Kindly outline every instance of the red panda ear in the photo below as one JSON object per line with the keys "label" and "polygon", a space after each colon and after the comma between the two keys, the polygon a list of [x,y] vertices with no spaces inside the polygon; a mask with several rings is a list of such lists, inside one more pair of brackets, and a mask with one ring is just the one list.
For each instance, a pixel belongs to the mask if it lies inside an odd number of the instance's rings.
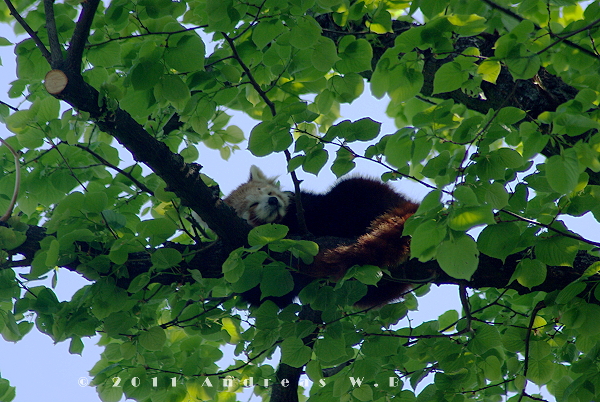
{"label": "red panda ear", "polygon": [[249,182],[254,181],[268,181],[268,180],[262,171],[257,166],[253,165],[252,165],[250,169],[250,173]]}

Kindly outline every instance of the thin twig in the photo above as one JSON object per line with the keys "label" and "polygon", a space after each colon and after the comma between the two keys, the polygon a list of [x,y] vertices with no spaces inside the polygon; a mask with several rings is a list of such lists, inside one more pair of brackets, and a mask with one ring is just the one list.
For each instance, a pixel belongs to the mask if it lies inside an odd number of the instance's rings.
{"label": "thin twig", "polygon": [[[517,14],[511,10],[497,4],[490,0],[481,0],[492,8],[496,9],[518,20],[519,21],[523,21],[527,19]],[[597,58],[595,54],[589,50],[573,42],[568,40],[564,40],[564,43],[583,52],[584,53],[592,57]],[[543,29],[537,24],[533,22],[535,29],[539,30]],[[558,35],[550,33],[551,36],[555,38],[560,38]]]}
{"label": "thin twig", "polygon": [[156,35],[172,35],[180,33],[188,32],[189,31],[193,31],[207,27],[206,24],[202,26],[197,26],[170,32],[166,31],[152,32],[143,33],[118,37],[114,38],[110,38],[104,41],[86,45],[86,48],[91,48],[99,46],[115,41],[130,39],[140,38],[145,36]]}
{"label": "thin twig", "polygon": [[[265,91],[260,86],[252,74],[252,73],[239,54],[235,46],[234,40],[229,37],[226,33],[222,32],[223,36],[228,43],[232,51],[233,56],[244,71],[250,81],[250,83],[270,109],[272,116],[276,116],[277,112],[275,105],[268,97]],[[304,216],[304,211],[301,198],[300,182],[294,170],[290,174],[294,184],[295,194],[296,214],[301,234],[307,234],[309,233]],[[288,164],[291,159],[291,155],[289,151],[285,149],[284,153]]]}
{"label": "thin twig", "polygon": [[570,238],[592,245],[600,247],[600,242],[596,242],[591,240],[587,240],[579,235],[573,234],[566,232],[560,230],[546,224],[541,223],[535,220],[523,217],[513,212],[503,209],[498,210],[516,218],[527,223],[542,227],[561,235]]}
{"label": "thin twig", "polygon": [[467,293],[467,288],[465,282],[461,282],[459,286],[459,293],[460,299],[463,309],[467,322],[465,330],[472,331],[472,321],[473,319]]}
{"label": "thin twig", "polygon": [[121,169],[108,161],[100,155],[86,146],[79,144],[74,144],[74,146],[84,150],[90,154],[104,165],[111,168],[126,177],[130,180],[141,190],[153,196],[154,194],[152,190],[135,178],[129,173]]}
{"label": "thin twig", "polygon": [[[530,320],[525,340],[524,360],[523,377],[527,378],[529,363],[530,340],[534,327],[535,318],[540,310],[545,307],[545,302],[541,301],[536,304],[531,314]],[[525,383],[519,397],[518,402],[522,400],[525,395],[525,389],[526,383]]]}
{"label": "thin twig", "polygon": [[542,54],[543,53],[552,47],[564,41],[566,42],[566,38],[573,36],[577,34],[586,30],[588,30],[594,26],[600,23],[600,19],[598,19],[593,22],[589,24],[586,26],[574,31],[568,33],[564,35],[552,35],[551,33],[551,36],[556,37],[559,39],[557,40],[536,53],[538,55]]}
{"label": "thin twig", "polygon": [[4,0],[10,12],[10,13],[25,30],[27,32],[43,55],[50,65],[52,57],[51,54],[33,29],[32,29],[18,12],[10,0]]}
{"label": "thin twig", "polygon": [[276,114],[276,108],[274,104],[266,95],[256,80],[253,76],[252,73],[248,67],[244,62],[238,52],[233,39],[230,38],[225,32],[221,32],[224,38],[228,43],[232,51],[234,57],[242,68],[250,81],[250,83],[252,86],[258,93],[265,102],[269,108],[273,116],[277,115]]}
{"label": "thin twig", "polygon": [[11,105],[3,101],[0,101],[0,104],[7,106],[9,108],[14,111],[19,111],[19,109],[18,108]]}

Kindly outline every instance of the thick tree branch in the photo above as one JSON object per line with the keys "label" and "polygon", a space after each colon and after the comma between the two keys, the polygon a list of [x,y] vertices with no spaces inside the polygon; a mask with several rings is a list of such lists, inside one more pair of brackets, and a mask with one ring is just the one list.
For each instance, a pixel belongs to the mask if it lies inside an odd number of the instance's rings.
{"label": "thick tree branch", "polygon": [[199,177],[200,164],[186,164],[181,156],[170,151],[166,145],[153,137],[130,115],[118,107],[112,109],[107,106],[107,102],[99,102],[99,92],[83,80],[81,73],[81,60],[84,48],[99,0],[90,0],[83,3],[83,9],[74,31],[71,44],[68,50],[67,65],[62,69],[56,69],[49,72],[45,83],[47,91],[57,98],[66,102],[79,111],[87,112],[100,129],[111,135],[130,152],[135,160],[144,163],[168,184],[167,190],[173,192],[203,219],[218,235],[229,250],[245,245],[247,241],[247,235],[250,229],[246,222],[239,218],[234,211],[219,200],[214,198],[213,193]]}
{"label": "thick tree branch", "polygon": [[[286,402],[299,402],[298,391],[299,380],[303,371],[303,367],[293,367],[284,363],[280,363],[276,373],[276,380],[273,386],[271,396],[271,401]],[[303,344],[312,348],[320,330],[318,325],[322,323],[321,312],[313,310],[310,306],[303,306],[298,316],[299,320],[308,320],[317,325],[314,331],[303,339]]]}
{"label": "thick tree branch", "polygon": [[[420,262],[416,259],[411,259],[402,265],[403,276],[394,279],[402,282],[462,285],[474,289],[488,288],[511,289],[523,294],[538,291],[550,292],[562,289],[572,282],[579,279],[585,270],[593,263],[600,261],[600,257],[592,256],[581,250],[576,257],[572,267],[562,266],[549,266],[545,282],[540,285],[530,289],[521,285],[516,281],[508,283],[520,260],[529,256],[527,250],[509,256],[503,261],[480,253],[478,269],[470,281],[459,280],[448,275],[441,269],[436,261]],[[193,246],[167,242],[164,247],[176,249],[180,251],[193,254],[193,258],[181,262],[177,269],[169,271],[162,271],[153,276],[152,282],[166,285],[194,282],[189,270],[199,270],[205,278],[222,278],[222,264],[228,257],[231,250],[221,239],[209,245],[201,244]],[[127,290],[131,280],[140,274],[150,271],[152,264],[149,252],[134,253],[125,265],[129,275],[119,280],[118,285]],[[39,242],[45,238],[46,229],[42,227],[30,226],[27,232],[27,241],[9,253],[13,255],[20,254],[25,256],[25,266],[40,248]],[[319,237],[314,240],[322,250],[350,243],[352,239],[332,237]],[[64,268],[77,272],[80,263],[76,259],[73,263],[63,264]],[[286,254],[274,255],[272,257],[284,263],[290,263],[290,256]],[[99,252],[89,249],[82,242],[80,251],[89,256]]]}
{"label": "thick tree branch", "polygon": [[213,193],[204,183],[199,176],[200,165],[185,163],[180,155],[171,152],[165,144],[159,141],[146,132],[142,126],[126,112],[119,108],[110,111],[106,106],[98,106],[99,93],[92,87],[84,82],[80,74],[75,72],[69,74],[65,71],[68,82],[64,90],[57,94],[57,98],[64,100],[78,110],[88,112],[101,130],[110,134],[131,153],[134,159],[147,165],[168,184],[167,190],[173,192],[200,216],[217,234],[229,247],[236,248],[246,244],[249,227],[244,221],[235,215],[234,211],[219,200],[213,199]]}
{"label": "thick tree branch", "polygon": [[74,32],[72,36],[66,60],[68,68],[74,72],[80,72],[84,48],[87,42],[94,16],[101,0],[87,0],[82,2],[82,10],[79,19],[76,24]]}

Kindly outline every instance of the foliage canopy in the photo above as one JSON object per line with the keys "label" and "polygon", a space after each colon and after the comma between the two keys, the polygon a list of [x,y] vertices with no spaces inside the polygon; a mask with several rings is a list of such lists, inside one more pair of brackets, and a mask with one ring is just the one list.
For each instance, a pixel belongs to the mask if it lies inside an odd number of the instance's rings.
{"label": "foliage canopy", "polygon": [[[17,153],[18,165],[8,147],[0,147],[0,211],[9,210],[17,170],[21,173],[17,205],[12,217],[0,227],[0,331],[5,341],[18,341],[35,327],[57,342],[70,341],[70,353],[82,353],[82,338],[100,334],[104,353],[91,372],[101,400],[108,402],[126,397],[140,401],[235,400],[242,385],[253,381],[255,393],[274,402],[298,400],[298,377],[303,370],[310,379],[309,401],[385,401],[544,400],[526,385],[543,386],[560,401],[588,401],[600,399],[600,302],[598,243],[572,232],[561,220],[564,215],[585,216],[596,224],[600,217],[599,51],[600,4],[573,1],[351,0],[233,0],[45,1],[4,0],[0,20],[28,38],[14,45],[18,68],[7,97],[28,99],[20,108],[1,102],[0,119],[14,135],[5,140]],[[264,295],[278,296],[292,289],[289,258],[311,259],[317,251],[314,242],[287,239],[285,226],[250,228],[219,201],[211,180],[199,174],[197,145],[202,143],[227,158],[245,139],[254,156],[284,153],[290,173],[299,169],[318,175],[329,160],[337,177],[352,171],[358,158],[382,165],[384,180],[414,179],[431,190],[405,229],[412,237],[410,261],[406,263],[406,279],[414,283],[459,284],[463,312],[449,311],[414,328],[397,323],[418,305],[414,294],[378,310],[356,311],[351,306],[382,274],[371,266],[356,270],[342,283],[313,282],[300,293],[300,301],[281,310],[269,301],[249,311],[236,294],[259,285]],[[339,105],[355,101],[366,90],[389,101],[387,111],[400,130],[386,134],[369,115],[339,122]],[[76,271],[91,281],[67,302],[59,302],[51,287],[35,284],[39,278],[57,274],[57,267]],[[231,111],[240,111],[258,121],[248,134],[230,124]],[[211,228],[207,232],[184,219],[190,208]],[[11,401],[16,390],[0,377],[0,400]],[[224,344],[234,345],[235,360],[222,362]],[[282,353],[278,369],[265,361],[277,349]],[[17,267],[31,267],[27,274],[15,274]],[[414,293],[424,295],[428,285],[419,285]],[[127,152],[136,163],[123,166]],[[324,249],[329,244],[323,239],[313,239]]]}

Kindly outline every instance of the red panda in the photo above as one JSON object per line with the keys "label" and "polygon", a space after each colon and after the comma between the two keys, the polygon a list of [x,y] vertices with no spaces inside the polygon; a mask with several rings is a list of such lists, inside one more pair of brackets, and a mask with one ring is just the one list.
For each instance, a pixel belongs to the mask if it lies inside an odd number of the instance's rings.
{"label": "red panda", "polygon": [[[354,177],[340,181],[324,194],[301,191],[301,198],[306,226],[313,236],[332,236],[344,238],[356,238],[355,242],[320,251],[311,265],[300,269],[305,279],[295,277],[303,288],[307,283],[306,278],[330,278],[335,281],[340,280],[353,265],[373,265],[393,271],[409,257],[410,238],[402,234],[405,221],[416,212],[419,205],[408,200],[385,183],[370,178]],[[225,198],[224,202],[233,208],[237,214],[253,226],[269,223],[280,223],[289,227],[291,235],[301,235],[296,216],[296,207],[293,194],[281,190],[273,177],[268,179],[258,167],[251,166],[249,180],[241,185]],[[383,278],[376,287],[369,286],[366,294],[356,305],[362,307],[380,306],[398,299],[410,289],[411,285],[387,280]],[[301,288],[297,286],[291,296],[274,301],[281,307],[290,304]],[[251,304],[259,304],[260,296],[260,291],[242,295]]]}

